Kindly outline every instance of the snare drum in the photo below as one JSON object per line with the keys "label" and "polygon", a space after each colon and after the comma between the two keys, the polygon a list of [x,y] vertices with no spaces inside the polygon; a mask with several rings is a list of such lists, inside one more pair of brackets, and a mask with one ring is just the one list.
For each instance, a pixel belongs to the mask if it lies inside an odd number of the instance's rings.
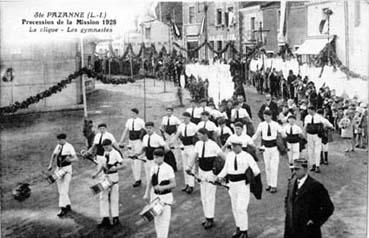
{"label": "snare drum", "polygon": [[52,184],[59,179],[61,179],[67,172],[67,170],[62,167],[63,168],[61,168],[57,171],[54,172],[54,174],[46,176],[48,177],[46,178],[50,185],[51,184]]}
{"label": "snare drum", "polygon": [[152,201],[149,205],[146,205],[139,215],[145,220],[149,222],[153,220],[154,218],[162,213],[165,205],[160,201],[160,198],[156,198],[156,199]]}
{"label": "snare drum", "polygon": [[90,188],[95,195],[103,191],[110,189],[113,185],[117,183],[118,182],[112,182],[107,176],[103,181],[97,184],[90,187]]}

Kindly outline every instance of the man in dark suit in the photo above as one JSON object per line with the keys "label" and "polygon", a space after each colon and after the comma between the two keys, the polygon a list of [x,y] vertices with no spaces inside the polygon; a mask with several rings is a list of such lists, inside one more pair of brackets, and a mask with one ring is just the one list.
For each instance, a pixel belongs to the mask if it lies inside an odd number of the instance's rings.
{"label": "man in dark suit", "polygon": [[263,114],[266,109],[269,109],[272,113],[272,119],[273,121],[277,121],[278,113],[279,115],[279,110],[277,105],[272,99],[270,94],[267,94],[265,95],[266,101],[261,107],[258,113],[258,115],[262,122],[263,120],[264,122],[264,118]]}
{"label": "man in dark suit", "polygon": [[246,110],[252,120],[252,118],[251,109],[249,105],[247,104],[245,99],[243,95],[239,94],[241,95],[237,95],[237,101],[241,104],[241,108],[244,108]]}
{"label": "man in dark suit", "polygon": [[334,210],[334,207],[327,191],[323,185],[308,175],[308,162],[304,159],[298,159],[294,161],[294,174],[289,181],[287,193],[285,200],[285,210],[286,214],[284,238],[320,238],[322,237],[320,228],[332,214]]}

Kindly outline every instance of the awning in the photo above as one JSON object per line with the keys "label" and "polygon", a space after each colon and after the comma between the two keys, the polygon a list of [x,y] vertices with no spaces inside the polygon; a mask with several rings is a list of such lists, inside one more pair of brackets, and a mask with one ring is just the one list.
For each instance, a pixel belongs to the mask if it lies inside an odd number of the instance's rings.
{"label": "awning", "polygon": [[[318,55],[324,48],[328,42],[328,40],[323,38],[324,39],[308,39],[301,45],[300,46],[295,53],[295,54],[304,55],[302,54],[311,55]],[[332,41],[334,37],[333,36],[330,38],[330,42]]]}

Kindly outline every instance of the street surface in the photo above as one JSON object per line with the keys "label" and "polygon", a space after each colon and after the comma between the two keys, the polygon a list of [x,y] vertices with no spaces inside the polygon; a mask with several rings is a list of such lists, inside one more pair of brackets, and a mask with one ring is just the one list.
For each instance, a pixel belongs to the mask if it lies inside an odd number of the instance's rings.
{"label": "street surface", "polygon": [[[77,152],[84,146],[85,141],[82,133],[83,119],[83,111],[66,111],[35,114],[36,115],[18,115],[1,121],[1,213],[1,237],[114,237],[143,238],[156,237],[153,223],[140,222],[139,213],[146,203],[143,201],[144,187],[136,188],[131,187],[133,181],[130,165],[120,172],[120,219],[122,227],[107,231],[97,230],[96,226],[99,221],[98,196],[92,196],[89,187],[95,183],[91,178],[94,168],[93,163],[81,160],[73,165],[73,177],[70,188],[70,194],[73,212],[62,220],[55,215],[58,211],[57,192],[55,185],[48,185],[42,177],[42,171],[46,171],[50,156],[56,144],[55,135],[60,132],[66,132],[68,136],[67,140],[73,144]],[[335,207],[335,212],[322,229],[324,238],[366,238],[367,192],[367,152],[363,150],[344,155],[341,141],[336,134],[335,141],[329,146],[329,166],[323,165],[321,174],[312,174],[312,176],[323,183],[328,190]],[[189,195],[180,191],[183,185],[182,165],[176,175],[177,187],[174,192],[175,205],[172,211],[172,217],[169,238],[190,237],[214,237],[219,238],[230,237],[235,228],[229,196],[225,189],[218,187],[216,201],[215,227],[207,232],[201,226],[203,216],[198,185],[193,194]],[[111,133],[119,140],[125,123],[130,113],[130,108],[137,107],[143,118],[143,79],[135,83],[123,85],[107,85],[97,84],[97,90],[88,95],[88,106],[89,118],[93,120],[95,126],[101,122],[106,122]],[[263,200],[257,200],[251,195],[249,210],[249,238],[270,238],[283,237],[284,223],[284,202],[287,180],[290,175],[286,158],[281,158],[279,167],[278,190],[277,194],[263,193]],[[163,94],[163,82],[150,80],[147,83],[147,119],[159,124],[167,106],[175,106],[179,104],[175,96],[176,90],[171,83],[167,83],[167,93]],[[11,197],[11,191],[18,182],[27,182],[31,184],[32,193],[30,198],[21,203]],[[257,112],[264,98],[251,88],[247,88],[247,101],[252,109],[253,118],[257,117]],[[265,183],[264,165],[262,159],[257,163],[262,171],[262,178]],[[184,108],[175,107],[175,115],[180,116]],[[253,120],[256,127],[259,120]],[[189,98],[187,91],[184,95]],[[185,100],[186,106],[189,100]]]}

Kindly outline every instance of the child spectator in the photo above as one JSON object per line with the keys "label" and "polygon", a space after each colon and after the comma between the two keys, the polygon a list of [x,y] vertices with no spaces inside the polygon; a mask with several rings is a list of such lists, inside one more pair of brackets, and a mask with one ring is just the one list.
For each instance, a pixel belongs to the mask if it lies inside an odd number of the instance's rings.
{"label": "child spectator", "polygon": [[341,137],[344,141],[344,143],[346,147],[345,152],[354,151],[353,138],[353,124],[349,116],[349,111],[347,110],[345,110],[343,114],[343,118],[339,121],[339,126],[341,129]]}

